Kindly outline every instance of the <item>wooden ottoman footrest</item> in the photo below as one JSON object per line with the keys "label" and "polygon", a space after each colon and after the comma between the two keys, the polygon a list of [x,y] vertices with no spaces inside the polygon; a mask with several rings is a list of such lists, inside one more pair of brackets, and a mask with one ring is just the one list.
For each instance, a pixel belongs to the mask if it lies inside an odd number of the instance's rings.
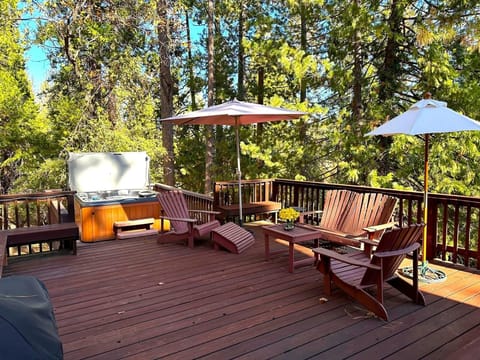
{"label": "wooden ottoman footrest", "polygon": [[212,230],[212,240],[214,244],[214,249],[218,251],[220,246],[233,253],[239,254],[254,244],[255,240],[252,234],[248,231],[232,222],[230,222]]}

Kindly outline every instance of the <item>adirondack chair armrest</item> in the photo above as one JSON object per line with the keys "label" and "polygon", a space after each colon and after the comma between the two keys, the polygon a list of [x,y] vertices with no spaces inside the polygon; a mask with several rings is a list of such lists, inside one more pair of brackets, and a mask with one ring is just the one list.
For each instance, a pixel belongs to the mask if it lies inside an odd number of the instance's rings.
{"label": "adirondack chair armrest", "polygon": [[[366,255],[370,257],[372,254],[374,248],[378,246],[379,242],[379,240],[375,239],[374,240],[372,235],[375,233],[371,233],[371,236],[369,233],[369,237],[361,237],[356,239],[365,246],[362,247],[364,248],[363,250]],[[368,238],[371,237],[372,239]]]}
{"label": "adirondack chair armrest", "polygon": [[321,248],[316,248],[311,250],[316,254],[321,256],[325,256],[351,265],[368,268],[374,270],[380,270],[381,268],[380,266],[372,264],[369,262],[363,262],[355,259],[347,255],[340,254],[332,250]]}
{"label": "adirondack chair armrest", "polygon": [[210,222],[215,220],[216,216],[221,214],[222,213],[218,211],[202,210],[189,210],[189,214],[197,214],[199,217],[203,215],[208,217],[208,218]]}
{"label": "adirondack chair armrest", "polygon": [[416,242],[408,247],[396,250],[389,251],[375,252],[374,251],[373,256],[381,258],[392,257],[409,254],[410,253],[416,250],[420,247],[420,243]]}
{"label": "adirondack chair armrest", "polygon": [[379,242],[379,241],[374,239],[370,239],[366,237],[360,237],[362,238],[357,238],[359,242],[363,243],[367,245],[373,246],[377,246]]}
{"label": "adirondack chair armrest", "polygon": [[189,212],[197,213],[206,214],[218,215],[222,213],[219,211],[200,210],[189,210]]}
{"label": "adirondack chair armrest", "polygon": [[302,211],[300,214],[300,216],[311,215],[318,214],[322,214],[323,212],[323,210],[315,210],[313,211]]}
{"label": "adirondack chair armrest", "polygon": [[377,232],[396,227],[396,224],[393,222],[387,222],[389,223],[375,225],[363,228],[363,230],[367,232],[367,238],[361,238],[358,240],[364,244],[364,250],[365,254],[371,256],[374,247],[378,246],[379,241],[378,239],[374,239],[374,234]]}
{"label": "adirondack chair armrest", "polygon": [[365,231],[369,234],[374,233],[378,231],[384,230],[392,228],[396,226],[395,222],[391,222],[383,224],[382,224],[366,227],[362,229]]}
{"label": "adirondack chair armrest", "polygon": [[189,223],[195,223],[199,220],[196,219],[186,218],[174,218],[165,216],[161,216],[158,218],[172,221],[181,221]]}

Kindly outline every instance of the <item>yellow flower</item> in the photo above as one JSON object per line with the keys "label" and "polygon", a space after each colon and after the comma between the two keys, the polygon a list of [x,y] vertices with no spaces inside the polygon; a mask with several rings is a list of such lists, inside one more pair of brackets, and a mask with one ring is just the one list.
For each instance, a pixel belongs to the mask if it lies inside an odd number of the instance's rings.
{"label": "yellow flower", "polygon": [[285,208],[280,210],[279,215],[280,219],[289,221],[293,221],[297,219],[299,215],[300,215],[298,211],[297,211],[293,208]]}

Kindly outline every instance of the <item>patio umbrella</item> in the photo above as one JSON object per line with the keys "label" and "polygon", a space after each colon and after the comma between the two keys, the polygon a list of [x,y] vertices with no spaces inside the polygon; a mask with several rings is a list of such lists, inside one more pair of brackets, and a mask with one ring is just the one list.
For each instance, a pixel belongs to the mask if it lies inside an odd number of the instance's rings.
{"label": "patio umbrella", "polygon": [[425,225],[424,232],[422,256],[422,267],[421,272],[424,277],[428,270],[426,258],[427,221],[428,205],[428,175],[429,165],[428,161],[429,151],[429,136],[433,133],[441,133],[480,130],[480,123],[468,117],[454,111],[447,107],[447,103],[431,99],[430,94],[426,93],[425,98],[414,104],[404,113],[388,121],[365,135],[367,136],[376,135],[382,135],[387,136],[399,134],[414,135],[425,134],[424,165],[424,221]]}
{"label": "patio umbrella", "polygon": [[283,108],[266,106],[258,104],[240,101],[236,100],[232,100],[222,104],[213,106],[186,114],[159,120],[162,121],[169,121],[178,125],[220,125],[235,126],[237,162],[237,173],[239,185],[239,215],[241,224],[243,215],[242,210],[242,198],[241,177],[242,179],[240,160],[239,129],[240,125],[247,125],[255,123],[270,122],[276,121],[297,119],[306,113],[302,112],[289,110]]}

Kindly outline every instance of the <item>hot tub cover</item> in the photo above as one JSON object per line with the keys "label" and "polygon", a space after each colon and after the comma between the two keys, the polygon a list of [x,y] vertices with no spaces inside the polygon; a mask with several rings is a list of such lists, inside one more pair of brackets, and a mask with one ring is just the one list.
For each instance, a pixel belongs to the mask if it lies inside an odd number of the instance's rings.
{"label": "hot tub cover", "polygon": [[12,276],[0,279],[0,359],[63,359],[63,348],[58,333],[53,310],[46,287],[41,281],[32,276]]}
{"label": "hot tub cover", "polygon": [[148,187],[149,181],[149,158],[146,152],[101,152],[97,153],[91,152],[89,153],[69,153],[68,165],[69,181],[69,186],[71,190],[75,190],[80,193],[86,192],[132,189],[144,189]]}

